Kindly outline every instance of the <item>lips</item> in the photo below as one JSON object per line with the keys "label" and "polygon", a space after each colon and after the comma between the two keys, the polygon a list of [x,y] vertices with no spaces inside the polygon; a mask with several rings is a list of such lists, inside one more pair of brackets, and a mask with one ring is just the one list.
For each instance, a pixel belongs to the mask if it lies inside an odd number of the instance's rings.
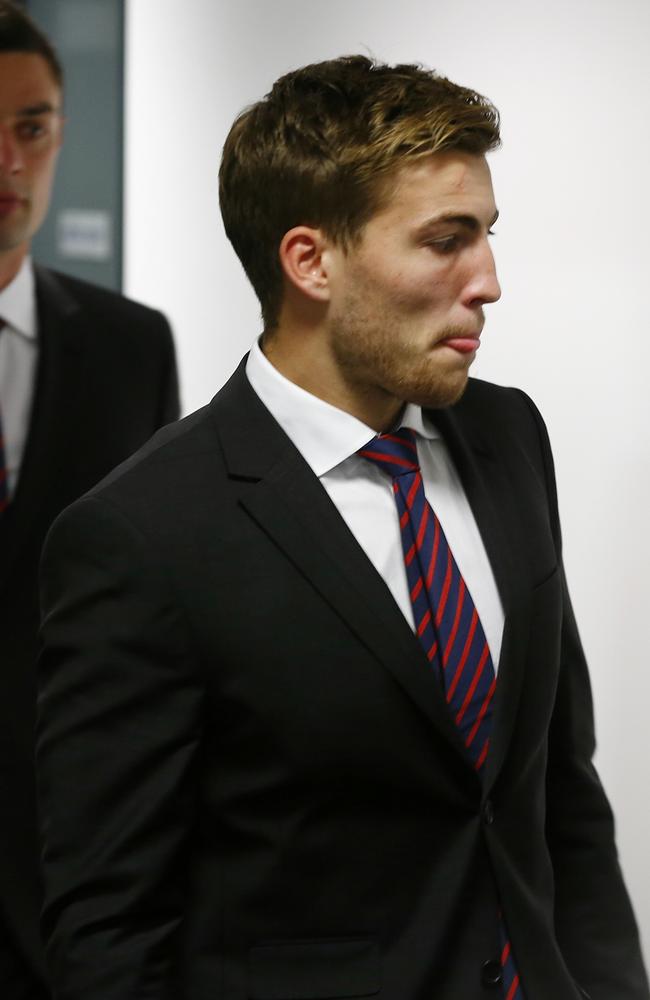
{"label": "lips", "polygon": [[473,335],[456,336],[444,339],[441,344],[459,352],[466,354],[476,351],[480,345],[480,333]]}
{"label": "lips", "polygon": [[21,199],[18,195],[11,193],[0,192],[0,215],[7,215],[21,204]]}

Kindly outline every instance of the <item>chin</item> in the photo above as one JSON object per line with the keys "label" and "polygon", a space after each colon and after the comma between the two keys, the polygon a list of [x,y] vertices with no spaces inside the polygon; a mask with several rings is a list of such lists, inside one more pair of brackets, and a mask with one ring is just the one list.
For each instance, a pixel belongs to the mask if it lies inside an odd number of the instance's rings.
{"label": "chin", "polygon": [[429,381],[422,380],[410,385],[406,384],[402,385],[397,397],[402,399],[406,402],[410,402],[427,409],[442,409],[452,406],[460,400],[467,387],[469,375],[465,372],[457,374],[453,377],[449,376],[445,378],[438,377]]}

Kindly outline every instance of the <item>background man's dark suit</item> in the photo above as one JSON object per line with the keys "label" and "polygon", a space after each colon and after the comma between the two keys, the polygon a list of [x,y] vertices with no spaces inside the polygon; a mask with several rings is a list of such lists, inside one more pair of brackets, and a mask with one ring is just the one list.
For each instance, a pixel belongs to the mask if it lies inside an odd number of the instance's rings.
{"label": "background man's dark suit", "polygon": [[61,510],[147,440],[156,429],[179,416],[174,352],[169,326],[161,314],[100,288],[36,267],[36,284],[40,351],[32,418],[16,494],[0,522],[0,633],[2,637],[0,688],[0,995],[6,1000],[23,995],[16,982],[11,988],[7,984],[23,963],[38,980],[45,976],[38,926],[40,891],[37,882],[36,824],[34,811],[33,742],[35,675],[38,624],[37,569],[41,546],[50,523]]}
{"label": "background man's dark suit", "polygon": [[[482,986],[483,964],[499,957],[496,881],[528,1000],[649,1000],[637,934],[616,858],[610,809],[590,761],[594,745],[590,684],[563,578],[552,460],[543,424],[524,394],[473,381],[458,406],[436,414],[486,544],[506,614],[491,750],[481,788],[415,635],[316,478],[249,386],[241,369],[208,407],[162,434],[59,519],[46,546],[43,576],[46,648],[40,668],[39,777],[45,840],[46,924],[55,994],[69,1000],[181,997],[185,1000],[380,997],[384,1000],[474,1000],[496,994]],[[172,969],[176,985],[162,987]]]}

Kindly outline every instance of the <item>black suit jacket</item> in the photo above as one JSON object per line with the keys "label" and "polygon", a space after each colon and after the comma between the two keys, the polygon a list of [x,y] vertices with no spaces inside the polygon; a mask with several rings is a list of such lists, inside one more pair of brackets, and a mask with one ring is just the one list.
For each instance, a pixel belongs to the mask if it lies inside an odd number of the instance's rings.
{"label": "black suit jacket", "polygon": [[82,1000],[209,1000],[379,997],[383,1000],[474,1000],[499,994],[483,985],[483,964],[499,959],[497,906],[504,908],[527,1000],[649,1000],[635,924],[618,865],[609,806],[591,763],[595,740],[588,675],[563,578],[553,468],[545,429],[532,403],[521,393],[473,381],[457,407],[434,414],[454,458],[487,548],[506,613],[491,750],[482,784],[468,759],[421,647],[387,589],[308,466],[251,389],[241,368],[208,407],[162,433],[57,521],[46,545],[43,568],[44,619],[37,743],[47,901],[43,919],[56,998]]}
{"label": "black suit jacket", "polygon": [[4,980],[12,963],[5,951],[16,949],[16,962],[30,968],[33,976],[41,981],[45,974],[38,925],[40,900],[33,772],[33,735],[35,700],[35,666],[39,617],[37,577],[38,561],[45,534],[56,515],[147,440],[162,425],[178,417],[178,397],[173,345],[169,326],[162,315],[106,290],[36,267],[36,286],[40,351],[31,424],[15,497],[0,521],[0,633],[2,637],[0,680],[0,887],[0,994],[4,1000],[13,1000],[12,990]]}

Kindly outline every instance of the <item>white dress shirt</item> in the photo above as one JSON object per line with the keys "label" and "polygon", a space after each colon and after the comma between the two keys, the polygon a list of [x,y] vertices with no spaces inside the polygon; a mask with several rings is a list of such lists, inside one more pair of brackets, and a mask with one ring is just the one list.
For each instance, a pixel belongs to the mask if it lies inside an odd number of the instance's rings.
{"label": "white dress shirt", "polygon": [[[390,477],[355,453],[375,436],[376,432],[353,416],[314,396],[286,378],[269,362],[256,341],[251,350],[246,367],[246,374],[254,390],[315,473],[355,537],[385,582],[411,627],[415,629],[404,561],[398,517]],[[504,613],[490,564],[471,509],[442,437],[419,406],[408,403],[399,424],[415,430],[420,465],[426,496],[438,517],[481,619],[496,670],[500,653],[504,620]]]}
{"label": "white dress shirt", "polygon": [[9,497],[14,493],[25,449],[31,415],[38,355],[37,318],[34,274],[30,258],[26,257],[18,273],[11,283],[0,292],[0,317],[6,324],[0,332],[0,407],[4,436],[5,461]]}

